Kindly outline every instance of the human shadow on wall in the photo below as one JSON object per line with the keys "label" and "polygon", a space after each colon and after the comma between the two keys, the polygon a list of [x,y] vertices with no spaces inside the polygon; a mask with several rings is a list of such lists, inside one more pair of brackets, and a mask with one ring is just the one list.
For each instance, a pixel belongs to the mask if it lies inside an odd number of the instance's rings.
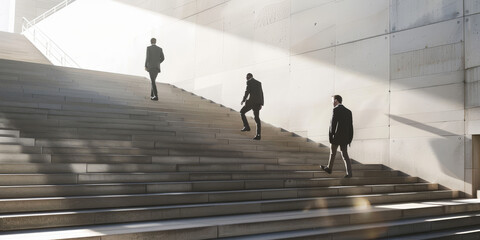
{"label": "human shadow on wall", "polygon": [[[414,138],[429,138],[429,144],[435,155],[435,158],[438,162],[442,173],[449,176],[463,181],[464,177],[462,173],[464,168],[464,159],[460,159],[461,165],[455,164],[454,159],[449,158],[449,155],[446,156],[443,154],[445,147],[451,146],[453,138],[456,138],[459,142],[455,148],[460,151],[457,152],[463,153],[464,143],[463,136],[435,127],[413,120],[403,117],[395,115],[389,115],[390,119],[391,119],[401,124],[407,125],[413,128],[415,128],[428,133],[428,136],[420,136]],[[428,151],[428,149],[418,149],[418,151]],[[415,162],[423,160],[419,158],[420,159],[415,159]],[[460,169],[462,171],[454,171]],[[390,127],[392,128],[392,124]]]}

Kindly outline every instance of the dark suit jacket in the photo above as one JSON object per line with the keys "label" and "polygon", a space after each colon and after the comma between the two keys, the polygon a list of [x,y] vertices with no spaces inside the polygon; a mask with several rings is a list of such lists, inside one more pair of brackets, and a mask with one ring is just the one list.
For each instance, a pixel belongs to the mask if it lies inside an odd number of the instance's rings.
{"label": "dark suit jacket", "polygon": [[155,45],[150,45],[152,46],[147,47],[146,59],[145,64],[145,68],[146,68],[148,72],[160,72],[160,64],[165,60],[162,48],[159,47]]}
{"label": "dark suit jacket", "polygon": [[346,145],[351,143],[353,138],[353,124],[352,115],[351,111],[342,105],[337,105],[333,110],[333,115],[331,120],[331,124],[329,132],[329,140],[331,144],[340,145]]}
{"label": "dark suit jacket", "polygon": [[[262,87],[261,82],[258,81],[252,78],[253,79],[251,79],[247,81],[247,85],[244,97],[243,96],[243,101],[246,101],[246,105],[252,105],[250,106],[260,105],[264,106],[264,99]],[[247,97],[249,96],[250,94],[250,96],[247,101]]]}

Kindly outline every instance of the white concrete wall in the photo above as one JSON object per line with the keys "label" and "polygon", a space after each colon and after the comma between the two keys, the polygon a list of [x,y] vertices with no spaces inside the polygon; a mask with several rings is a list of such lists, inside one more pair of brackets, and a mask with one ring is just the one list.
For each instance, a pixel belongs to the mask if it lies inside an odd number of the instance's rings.
{"label": "white concrete wall", "polygon": [[146,76],[143,67],[145,49],[151,37],[156,37],[166,56],[159,80],[171,83],[238,110],[245,86],[244,74],[251,71],[263,84],[265,95],[265,106],[261,113],[263,120],[327,145],[328,126],[332,109],[330,98],[334,93],[344,96],[344,104],[353,111],[355,134],[350,156],[364,163],[379,163],[448,187],[472,193],[471,135],[480,132],[480,104],[478,91],[480,58],[479,44],[480,0],[223,0],[173,0],[167,1],[145,0],[106,0],[100,1],[86,0],[77,2],[41,24],[42,29],[54,35],[54,39],[83,67]]}
{"label": "white concrete wall", "polygon": [[14,27],[13,31],[16,33],[21,33],[22,29],[23,17],[27,18],[28,20],[32,20],[45,12],[49,10],[64,0],[15,0],[11,2],[13,2],[15,6],[14,23]]}
{"label": "white concrete wall", "polygon": [[0,0],[0,31],[7,32],[13,32],[15,13],[15,0]]}
{"label": "white concrete wall", "polygon": [[[465,93],[466,121],[466,137],[469,141],[467,146],[471,146],[473,135],[477,135],[477,150],[478,148],[478,137],[480,134],[480,92],[479,88],[480,84],[480,54],[478,50],[480,47],[480,1],[467,0],[465,3],[465,17],[464,21],[465,41],[465,65],[466,71],[465,75],[466,81]],[[472,157],[472,149],[467,148],[467,155],[465,165],[465,188],[480,189],[480,160]]]}

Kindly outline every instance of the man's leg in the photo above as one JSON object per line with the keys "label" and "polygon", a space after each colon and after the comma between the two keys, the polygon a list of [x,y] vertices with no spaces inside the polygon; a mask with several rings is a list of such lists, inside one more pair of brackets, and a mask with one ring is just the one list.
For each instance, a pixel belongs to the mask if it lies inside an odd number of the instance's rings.
{"label": "man's leg", "polygon": [[151,83],[151,97],[157,97],[158,99],[158,95],[156,85],[156,79],[158,75],[158,72],[154,71],[150,72],[148,73],[150,73]]}
{"label": "man's leg", "polygon": [[330,156],[329,161],[327,166],[330,171],[333,169],[333,165],[335,160],[337,150],[339,145],[333,144],[331,144],[330,149]]}
{"label": "man's leg", "polygon": [[254,112],[254,117],[256,124],[256,135],[259,136],[261,135],[261,123],[259,115],[260,110],[259,107],[255,107],[253,110]]}
{"label": "man's leg", "polygon": [[341,145],[340,148],[341,154],[343,159],[345,163],[345,166],[347,174],[350,178],[352,176],[352,172],[351,161],[348,154],[347,145]]}
{"label": "man's leg", "polygon": [[245,115],[247,112],[251,110],[251,107],[246,105],[241,109],[240,114],[241,112],[241,118],[243,122],[244,127],[244,131],[245,130],[249,131],[250,129],[249,124]]}

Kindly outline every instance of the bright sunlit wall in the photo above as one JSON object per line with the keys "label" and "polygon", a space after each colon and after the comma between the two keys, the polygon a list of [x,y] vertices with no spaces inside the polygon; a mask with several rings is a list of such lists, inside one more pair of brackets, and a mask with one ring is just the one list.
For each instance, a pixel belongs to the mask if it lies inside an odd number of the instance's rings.
{"label": "bright sunlit wall", "polygon": [[14,30],[15,9],[15,0],[0,0],[0,31],[9,32],[13,32]]}

